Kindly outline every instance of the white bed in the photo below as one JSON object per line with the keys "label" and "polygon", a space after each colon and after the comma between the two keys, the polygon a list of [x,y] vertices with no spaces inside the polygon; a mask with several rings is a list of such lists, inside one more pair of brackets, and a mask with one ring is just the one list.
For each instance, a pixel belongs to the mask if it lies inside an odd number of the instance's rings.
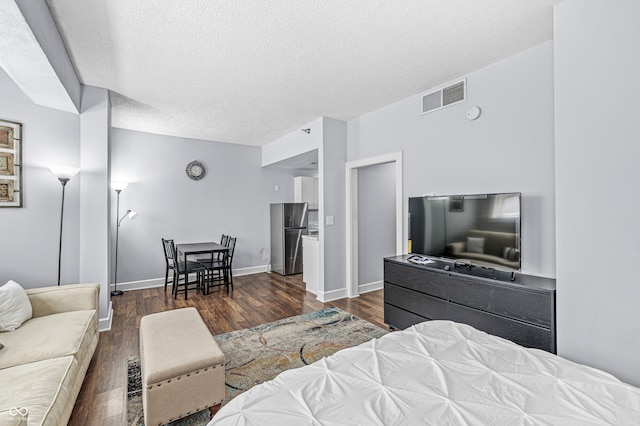
{"label": "white bed", "polygon": [[624,383],[602,371],[581,365],[540,350],[525,348],[465,325],[446,321],[430,321],[338,352],[311,365],[283,372],[273,380],[256,386],[235,398],[219,411],[209,425],[474,425],[640,425],[640,389]]}

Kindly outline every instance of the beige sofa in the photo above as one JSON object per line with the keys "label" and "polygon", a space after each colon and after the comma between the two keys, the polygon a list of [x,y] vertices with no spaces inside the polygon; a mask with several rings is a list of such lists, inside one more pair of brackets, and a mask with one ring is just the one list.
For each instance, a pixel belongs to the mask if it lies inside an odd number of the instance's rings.
{"label": "beige sofa", "polygon": [[[519,269],[520,263],[519,252],[517,248],[516,234],[510,233],[479,230],[469,230],[466,241],[455,242],[447,245],[447,254],[452,257],[462,259],[467,259],[475,263],[483,265],[503,267]],[[479,243],[475,250],[469,247],[470,239],[475,239],[475,243]]]}
{"label": "beige sofa", "polygon": [[98,342],[98,302],[99,284],[77,284],[26,290],[32,306],[33,316],[14,331],[0,332],[0,342],[5,346],[0,351],[0,425],[66,425],[69,419],[89,365]]}

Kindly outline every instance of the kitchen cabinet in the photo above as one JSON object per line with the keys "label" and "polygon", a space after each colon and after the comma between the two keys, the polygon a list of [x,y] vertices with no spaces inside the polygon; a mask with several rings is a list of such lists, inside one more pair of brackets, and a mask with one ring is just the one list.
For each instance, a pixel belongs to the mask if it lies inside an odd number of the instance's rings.
{"label": "kitchen cabinet", "polygon": [[302,237],[303,251],[303,281],[306,285],[306,290],[317,295],[319,278],[319,242],[317,236],[310,236],[306,235]]}
{"label": "kitchen cabinet", "polygon": [[318,178],[315,177],[299,176],[294,178],[294,202],[307,202],[310,210],[318,210]]}

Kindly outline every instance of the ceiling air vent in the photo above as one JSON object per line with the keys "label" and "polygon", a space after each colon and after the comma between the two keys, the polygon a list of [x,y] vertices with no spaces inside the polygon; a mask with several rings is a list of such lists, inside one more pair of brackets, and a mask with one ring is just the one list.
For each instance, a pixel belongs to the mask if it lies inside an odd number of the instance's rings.
{"label": "ceiling air vent", "polygon": [[446,87],[433,92],[431,92],[422,96],[422,109],[421,113],[424,114],[438,110],[465,100],[466,96],[466,80],[462,80]]}

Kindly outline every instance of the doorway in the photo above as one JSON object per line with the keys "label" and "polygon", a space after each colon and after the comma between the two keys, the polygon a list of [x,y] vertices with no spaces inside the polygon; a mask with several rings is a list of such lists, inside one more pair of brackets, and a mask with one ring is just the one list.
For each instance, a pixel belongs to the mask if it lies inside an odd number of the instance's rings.
{"label": "doorway", "polygon": [[348,297],[357,297],[359,293],[359,240],[359,197],[358,170],[366,167],[391,163],[394,165],[395,189],[395,255],[402,254],[404,245],[403,220],[404,216],[402,186],[402,151],[395,152],[358,160],[351,161],[346,163],[347,216],[346,231],[346,284]]}

